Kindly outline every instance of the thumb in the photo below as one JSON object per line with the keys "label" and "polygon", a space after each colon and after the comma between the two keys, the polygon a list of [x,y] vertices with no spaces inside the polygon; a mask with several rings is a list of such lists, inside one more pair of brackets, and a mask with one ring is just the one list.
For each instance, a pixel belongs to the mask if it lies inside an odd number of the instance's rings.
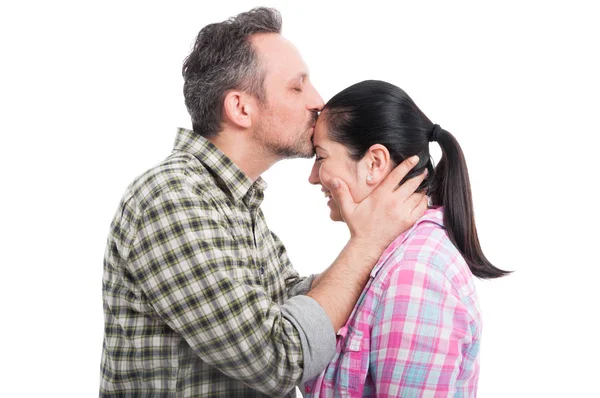
{"label": "thumb", "polygon": [[331,182],[331,188],[332,196],[337,204],[344,219],[346,219],[346,215],[349,215],[354,209],[356,205],[349,191],[349,189],[345,182],[338,178],[334,178]]}

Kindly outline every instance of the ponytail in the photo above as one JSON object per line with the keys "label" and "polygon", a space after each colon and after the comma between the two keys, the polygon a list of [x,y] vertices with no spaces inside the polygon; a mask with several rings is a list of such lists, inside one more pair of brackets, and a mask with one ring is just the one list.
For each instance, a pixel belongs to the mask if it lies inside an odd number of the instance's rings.
{"label": "ponytail", "polygon": [[475,224],[470,183],[464,155],[456,139],[447,131],[435,125],[431,133],[430,141],[437,141],[441,148],[442,154],[439,164],[435,167],[429,193],[434,205],[444,206],[444,225],[450,239],[462,255],[474,275],[483,279],[499,278],[511,272],[502,270],[490,263],[482,252]]}

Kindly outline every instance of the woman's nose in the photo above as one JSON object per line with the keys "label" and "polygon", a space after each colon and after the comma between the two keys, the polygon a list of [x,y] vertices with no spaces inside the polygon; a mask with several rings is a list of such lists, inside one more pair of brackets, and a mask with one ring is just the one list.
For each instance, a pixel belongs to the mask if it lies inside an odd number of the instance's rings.
{"label": "woman's nose", "polygon": [[315,185],[320,184],[319,171],[319,166],[317,162],[315,161],[308,179],[309,183]]}

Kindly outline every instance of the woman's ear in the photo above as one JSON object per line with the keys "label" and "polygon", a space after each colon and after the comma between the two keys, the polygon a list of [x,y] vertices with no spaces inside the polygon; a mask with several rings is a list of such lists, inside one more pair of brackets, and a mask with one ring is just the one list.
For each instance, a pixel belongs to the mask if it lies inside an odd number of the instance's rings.
{"label": "woman's ear", "polygon": [[255,108],[253,98],[244,92],[233,90],[226,94],[223,105],[224,108],[223,117],[225,123],[230,123],[241,128],[249,128],[252,124],[252,114]]}
{"label": "woman's ear", "polygon": [[370,147],[363,160],[366,160],[367,174],[365,181],[367,185],[374,186],[379,185],[391,170],[391,160],[389,152],[387,148],[380,144],[375,144]]}

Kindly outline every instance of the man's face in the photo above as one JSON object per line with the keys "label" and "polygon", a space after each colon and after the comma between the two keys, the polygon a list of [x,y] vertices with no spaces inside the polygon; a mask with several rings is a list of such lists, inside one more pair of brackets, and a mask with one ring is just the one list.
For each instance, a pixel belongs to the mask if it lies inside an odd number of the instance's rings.
{"label": "man's face", "polygon": [[278,34],[261,34],[253,36],[252,41],[262,66],[266,72],[264,84],[266,101],[258,113],[256,123],[256,139],[271,153],[279,158],[312,157],[315,152],[311,141],[317,116],[317,112],[321,110],[324,104],[321,97],[313,86],[309,79],[308,70],[297,49],[287,40]]}

